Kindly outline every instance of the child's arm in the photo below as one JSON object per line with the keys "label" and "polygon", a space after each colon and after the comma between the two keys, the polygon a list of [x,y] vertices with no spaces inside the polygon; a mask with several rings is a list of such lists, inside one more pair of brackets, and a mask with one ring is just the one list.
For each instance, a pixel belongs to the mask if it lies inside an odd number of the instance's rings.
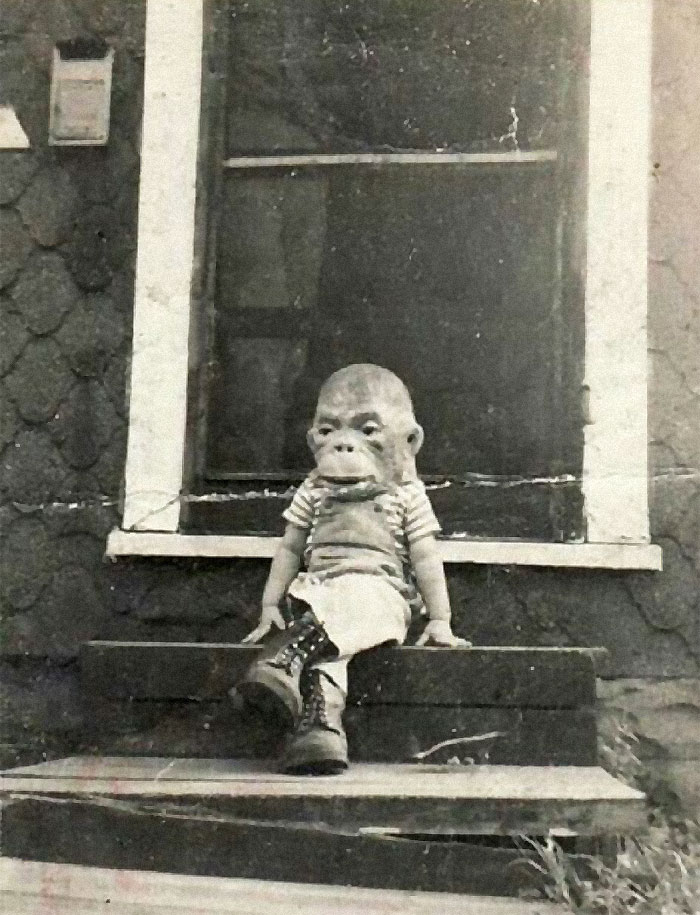
{"label": "child's arm", "polygon": [[421,537],[410,545],[410,557],[417,583],[428,613],[430,620],[416,644],[425,645],[429,643],[447,647],[470,647],[471,643],[454,635],[451,628],[451,611],[443,564],[438,552],[437,541],[433,535]]}
{"label": "child's arm", "polygon": [[288,523],[272,562],[262,599],[262,611],[260,621],[254,630],[241,641],[245,643],[253,643],[258,641],[272,629],[273,625],[281,629],[285,629],[285,623],[279,608],[289,586],[299,570],[308,532],[291,523]]}

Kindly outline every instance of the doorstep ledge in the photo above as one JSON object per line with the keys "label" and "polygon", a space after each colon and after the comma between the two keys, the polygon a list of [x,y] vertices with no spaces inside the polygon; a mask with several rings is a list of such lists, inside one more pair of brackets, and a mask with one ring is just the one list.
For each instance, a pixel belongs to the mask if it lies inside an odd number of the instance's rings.
{"label": "doorstep ledge", "polygon": [[[439,541],[441,555],[444,562],[496,565],[517,565],[547,567],[661,571],[663,567],[662,550],[658,545],[646,543],[572,543],[568,544],[524,541],[471,540],[446,538]],[[272,558],[280,538],[272,536],[211,534],[189,534],[174,532],[126,531],[117,528],[108,535],[106,550],[107,556],[114,559],[128,556],[139,557],[240,558]]]}

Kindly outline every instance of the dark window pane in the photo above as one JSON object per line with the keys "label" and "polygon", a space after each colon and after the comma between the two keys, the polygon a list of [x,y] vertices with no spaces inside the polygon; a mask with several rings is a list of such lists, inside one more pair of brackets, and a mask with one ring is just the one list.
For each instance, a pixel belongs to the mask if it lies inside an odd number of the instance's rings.
{"label": "dark window pane", "polygon": [[447,148],[471,150],[513,147],[516,141],[521,148],[539,148],[553,144],[558,116],[558,88],[563,80],[565,0],[346,0],[234,0],[231,11],[229,60],[228,155],[259,154],[283,151],[344,151],[407,148]]}
{"label": "dark window pane", "polygon": [[426,474],[548,474],[557,455],[559,412],[550,408],[556,351],[555,186],[551,171],[540,168],[510,172],[449,166],[400,167],[392,169],[336,168],[326,171],[229,176],[226,181],[222,224],[219,232],[217,362],[212,393],[209,469],[234,472],[304,470],[310,465],[304,436],[320,383],[334,370],[353,361],[378,362],[399,373],[413,393],[417,414],[427,433],[419,467]]}
{"label": "dark window pane", "polygon": [[233,0],[230,7],[224,156],[435,149],[466,152],[541,149],[557,151],[557,162],[523,165],[381,165],[224,168],[216,186],[213,311],[203,399],[207,404],[195,489],[206,498],[190,505],[189,524],[199,530],[280,532],[290,481],[301,479],[311,464],[304,437],[320,384],[334,370],[353,361],[372,361],[395,370],[408,384],[427,437],[418,468],[437,485],[430,494],[446,533],[564,540],[581,535],[582,426],[580,408],[582,351],[583,201],[586,17],[584,0]]}

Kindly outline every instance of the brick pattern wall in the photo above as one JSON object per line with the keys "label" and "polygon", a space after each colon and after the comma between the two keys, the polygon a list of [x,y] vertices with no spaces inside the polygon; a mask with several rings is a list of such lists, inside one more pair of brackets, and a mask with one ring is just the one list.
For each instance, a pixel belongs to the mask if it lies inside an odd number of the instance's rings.
{"label": "brick pattern wall", "polygon": [[[2,706],[4,763],[79,746],[82,716],[75,658],[79,644],[87,638],[235,640],[252,626],[267,567],[264,562],[103,561],[105,534],[118,523],[126,428],[125,393],[133,286],[145,0],[4,0],[0,8],[0,101],[13,104],[33,146],[29,152],[0,152],[1,309],[0,344],[2,568],[0,572]],[[682,0],[657,0],[650,324],[653,537],[665,548],[664,574],[451,567],[450,583],[456,630],[483,644],[605,645],[611,650],[609,673],[617,681],[604,692],[610,708],[629,712],[650,733],[646,748],[692,793],[699,784],[685,770],[700,758],[697,723],[700,713],[700,366],[696,357],[700,346],[700,223],[694,193],[699,184],[694,51],[700,36],[700,5]],[[110,142],[106,148],[50,149],[47,145],[49,69],[54,42],[83,33],[102,36],[116,49]],[[653,737],[661,714],[677,722],[688,741]],[[658,678],[676,678],[677,689],[658,689]]]}

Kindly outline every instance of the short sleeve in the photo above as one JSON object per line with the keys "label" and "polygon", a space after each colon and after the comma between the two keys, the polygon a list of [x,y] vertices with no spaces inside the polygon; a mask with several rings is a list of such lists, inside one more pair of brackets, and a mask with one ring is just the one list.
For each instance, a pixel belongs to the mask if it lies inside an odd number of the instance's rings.
{"label": "short sleeve", "polygon": [[295,525],[303,530],[309,530],[313,523],[315,511],[315,501],[312,489],[307,479],[299,487],[296,492],[289,507],[283,512],[282,516],[284,520]]}
{"label": "short sleeve", "polygon": [[433,510],[432,506],[422,483],[416,483],[410,485],[407,495],[405,522],[405,530],[407,542],[412,543],[426,536],[439,534],[441,528]]}

